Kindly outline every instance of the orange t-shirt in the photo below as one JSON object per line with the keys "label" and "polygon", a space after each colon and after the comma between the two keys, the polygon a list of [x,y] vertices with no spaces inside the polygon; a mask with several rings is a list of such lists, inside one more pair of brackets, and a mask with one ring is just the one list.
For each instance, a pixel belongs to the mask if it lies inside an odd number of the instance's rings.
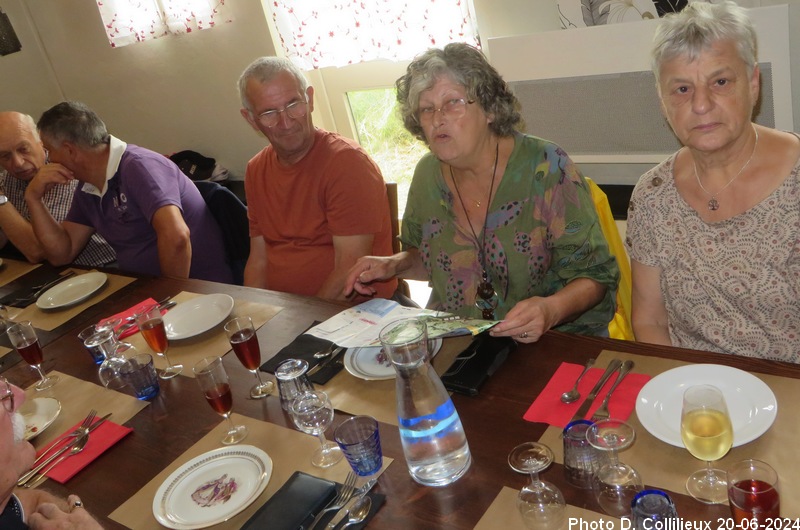
{"label": "orange t-shirt", "polygon": [[[245,181],[251,237],[264,237],[267,250],[267,285],[269,289],[306,295],[315,295],[334,268],[333,236],[374,234],[372,255],[392,255],[390,216],[385,184],[380,170],[363,149],[354,142],[337,134],[317,129],[313,147],[303,159],[290,167],[282,166],[270,145],[248,162]],[[378,297],[390,298],[396,288],[396,281],[375,284]]]}

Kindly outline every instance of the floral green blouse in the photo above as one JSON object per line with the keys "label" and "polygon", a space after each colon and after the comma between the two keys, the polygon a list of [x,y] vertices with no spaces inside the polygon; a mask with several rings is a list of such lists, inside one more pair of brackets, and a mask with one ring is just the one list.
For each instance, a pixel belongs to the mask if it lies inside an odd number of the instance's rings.
{"label": "floral green blouse", "polygon": [[[615,259],[610,253],[602,232],[587,183],[567,154],[558,145],[529,135],[515,134],[515,145],[490,207],[484,244],[488,273],[500,300],[495,315],[501,319],[519,301],[535,296],[553,295],[573,279],[588,277],[608,287],[603,301],[579,317],[556,328],[561,331],[585,334],[604,335],[614,314],[619,272]],[[431,280],[432,294],[427,307],[479,319],[482,313],[474,304],[482,269],[477,250],[478,244],[469,227],[456,224],[454,203],[457,199],[444,182],[438,159],[429,152],[418,162],[410,189],[401,231],[404,247],[418,249]]]}

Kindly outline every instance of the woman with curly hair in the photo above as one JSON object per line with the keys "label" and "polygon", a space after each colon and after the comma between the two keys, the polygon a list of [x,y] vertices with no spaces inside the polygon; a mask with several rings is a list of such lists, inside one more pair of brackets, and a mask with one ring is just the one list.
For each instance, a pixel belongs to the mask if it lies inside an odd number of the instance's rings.
{"label": "woman with curly hair", "polygon": [[368,295],[375,291],[370,283],[396,277],[430,281],[432,292],[428,307],[470,317],[504,320],[491,330],[494,336],[510,336],[521,342],[534,342],[550,328],[575,333],[604,335],[614,314],[619,271],[603,236],[587,183],[564,151],[553,143],[515,130],[521,120],[515,95],[478,49],[457,42],[440,49],[431,49],[414,59],[396,85],[404,126],[431,149],[416,166],[401,230],[404,251],[391,257],[362,257],[349,273],[345,295],[353,291]]}

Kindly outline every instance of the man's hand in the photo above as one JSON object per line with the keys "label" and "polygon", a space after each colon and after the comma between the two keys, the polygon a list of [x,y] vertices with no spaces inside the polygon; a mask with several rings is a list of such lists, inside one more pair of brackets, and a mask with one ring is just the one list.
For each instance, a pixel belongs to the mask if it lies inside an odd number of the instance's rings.
{"label": "man's hand", "polygon": [[65,167],[59,164],[51,163],[43,166],[39,169],[34,178],[30,181],[25,194],[26,200],[41,200],[46,193],[55,186],[66,184],[74,179],[73,173]]}
{"label": "man's hand", "polygon": [[70,495],[67,500],[70,507],[69,511],[64,511],[52,503],[44,503],[38,506],[37,510],[28,519],[28,524],[31,530],[102,530],[102,526],[86,511],[78,497],[74,495]]}

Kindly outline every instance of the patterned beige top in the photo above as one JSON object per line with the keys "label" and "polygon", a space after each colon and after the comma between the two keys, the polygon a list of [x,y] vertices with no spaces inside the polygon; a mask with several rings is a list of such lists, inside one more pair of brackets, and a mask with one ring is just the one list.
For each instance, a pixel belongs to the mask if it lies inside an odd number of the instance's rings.
{"label": "patterned beige top", "polygon": [[667,310],[671,340],[674,346],[800,363],[800,160],[780,186],[764,200],[746,212],[721,222],[707,223],[683,200],[674,184],[673,169],[675,159],[675,155],[642,176],[634,190],[629,209],[626,244],[631,258],[643,264],[661,268],[661,291]]}

